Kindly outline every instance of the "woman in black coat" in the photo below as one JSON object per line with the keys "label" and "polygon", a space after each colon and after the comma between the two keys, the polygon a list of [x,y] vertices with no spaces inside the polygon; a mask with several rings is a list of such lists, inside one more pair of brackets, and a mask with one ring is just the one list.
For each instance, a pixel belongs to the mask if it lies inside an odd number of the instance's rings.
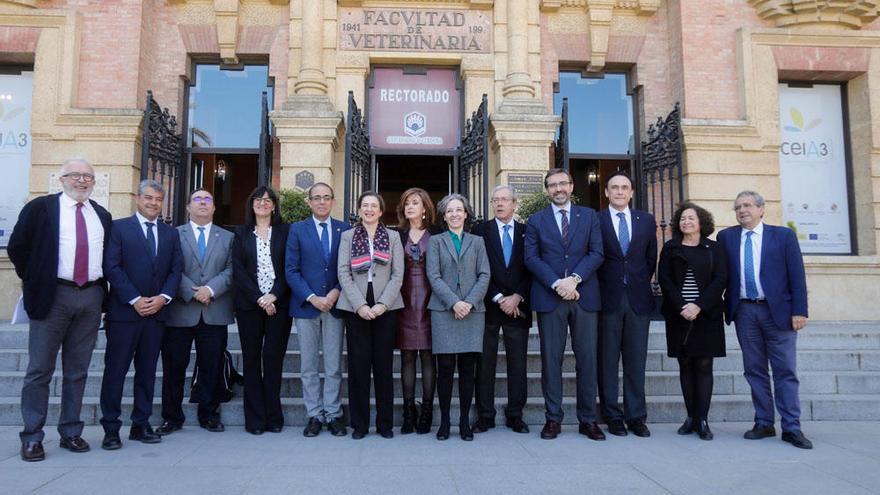
{"label": "woman in black coat", "polygon": [[727,279],[726,257],[722,246],[707,238],[714,230],[714,220],[709,212],[693,203],[687,202],[680,205],[674,214],[672,225],[673,238],[664,245],[660,258],[658,276],[663,295],[662,312],[665,318],[668,355],[678,359],[681,386],[688,416],[677,432],[683,435],[696,431],[702,440],[712,440],[713,436],[707,421],[713,386],[713,358],[726,356],[725,345],[722,297]]}
{"label": "woman in black coat", "polygon": [[278,197],[270,187],[259,186],[251,193],[246,204],[246,223],[236,228],[232,250],[236,316],[243,358],[245,427],[248,432],[258,435],[265,431],[280,432],[284,424],[280,395],[283,362],[291,330],[292,321],[288,314],[290,291],[285,278],[285,253],[289,225],[282,222]]}

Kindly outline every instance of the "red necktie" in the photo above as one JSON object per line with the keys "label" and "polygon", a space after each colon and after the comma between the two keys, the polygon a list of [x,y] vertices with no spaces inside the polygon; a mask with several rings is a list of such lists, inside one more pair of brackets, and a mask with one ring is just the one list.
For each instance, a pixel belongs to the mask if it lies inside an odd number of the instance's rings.
{"label": "red necktie", "polygon": [[78,286],[84,286],[89,280],[89,252],[88,237],[85,218],[82,212],[83,203],[76,203],[76,244],[74,265],[73,280]]}

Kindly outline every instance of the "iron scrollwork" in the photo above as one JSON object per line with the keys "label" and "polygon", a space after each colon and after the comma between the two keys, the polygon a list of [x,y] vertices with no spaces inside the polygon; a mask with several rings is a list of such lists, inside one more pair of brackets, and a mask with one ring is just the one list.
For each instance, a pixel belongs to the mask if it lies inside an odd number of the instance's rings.
{"label": "iron scrollwork", "polygon": [[569,170],[569,141],[568,98],[564,96],[563,100],[561,114],[561,124],[559,130],[559,135],[555,143],[555,167],[560,169]]}
{"label": "iron scrollwork", "polygon": [[181,186],[183,157],[182,136],[177,133],[177,121],[167,108],[162,108],[153,97],[152,91],[148,91],[144,113],[141,158],[141,180],[150,179],[158,181],[165,189],[165,197],[161,216],[166,223],[179,222],[182,211],[180,207],[181,201],[179,197],[183,190]]}
{"label": "iron scrollwork", "polygon": [[479,107],[466,122],[464,135],[461,142],[459,165],[459,191],[468,198],[475,213],[475,220],[481,220],[487,218],[488,210],[488,139],[489,131],[488,102],[487,95],[484,94]]}
{"label": "iron scrollwork", "polygon": [[357,105],[352,91],[348,93],[348,108],[345,147],[345,198],[344,217],[351,222],[355,222],[357,218],[357,207],[356,202],[361,193],[369,189],[372,183],[371,173],[372,163],[369,133],[362,112]]}

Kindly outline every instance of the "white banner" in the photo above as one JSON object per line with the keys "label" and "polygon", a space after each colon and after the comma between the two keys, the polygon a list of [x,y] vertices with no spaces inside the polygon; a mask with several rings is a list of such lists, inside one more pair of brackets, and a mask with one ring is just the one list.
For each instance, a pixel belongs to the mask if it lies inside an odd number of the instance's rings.
{"label": "white banner", "polygon": [[31,124],[33,72],[24,72],[20,75],[0,75],[0,178],[0,248],[5,248],[20,211],[27,200],[29,193],[29,176],[31,165]]}
{"label": "white banner", "polygon": [[842,109],[842,94],[840,85],[815,85],[811,88],[792,88],[785,84],[779,84],[780,126],[781,137],[779,159],[784,224],[795,230],[803,253],[851,254],[852,250],[848,201],[847,168]]}

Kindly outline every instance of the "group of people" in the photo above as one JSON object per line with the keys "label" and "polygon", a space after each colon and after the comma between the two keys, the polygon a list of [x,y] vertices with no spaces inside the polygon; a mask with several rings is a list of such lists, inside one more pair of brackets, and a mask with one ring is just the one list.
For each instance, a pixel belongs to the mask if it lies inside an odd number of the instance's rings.
{"label": "group of people", "polygon": [[[623,171],[610,175],[604,189],[610,207],[598,211],[572,204],[573,179],[567,170],[551,169],[543,181],[552,204],[522,223],[514,219],[518,199],[514,188],[500,184],[490,194],[494,219],[477,224],[467,198],[450,193],[435,205],[426,191],[413,187],[400,195],[396,230],[382,224],[386,203],[377,192],[364,192],[357,200],[358,221],[353,225],[331,218],[335,191],[326,183],[316,183],[307,191],[311,217],[291,225],[282,222],[278,197],[270,187],[258,186],[247,199],[245,223],[231,232],[213,224],[214,195],[197,188],[188,198],[189,222],[174,229],[160,219],[166,193],[160,183],[148,179],[139,183],[134,216],[116,220],[91,198],[95,171],[85,159],[72,157],[61,167],[62,192],[34,199],[23,208],[8,245],[8,253],[22,282],[24,305],[30,318],[29,362],[22,392],[21,458],[27,461],[41,461],[50,383],[60,349],[63,369],[59,445],[73,452],[88,452],[80,414],[86,378],[103,312],[107,339],[100,403],[104,450],[119,449],[123,390],[132,360],[134,401],[128,440],[155,443],[183,427],[186,374],[194,342],[197,367],[190,394],[201,427],[213,432],[225,431],[220,416],[228,325],[237,322],[242,354],[245,430],[254,435],[282,431],[285,422],[281,400],[282,369],[293,324],[298,338],[306,438],[327,430],[333,435],[364,439],[370,428],[370,389],[374,389],[376,433],[393,438],[393,349],[400,349],[403,404],[401,434],[432,431],[435,389],[441,409],[437,440],[450,438],[454,378],[458,370],[458,434],[464,441],[495,427],[495,381],[499,339],[503,337],[508,386],[504,425],[518,433],[530,432],[523,416],[527,395],[527,352],[533,313],[537,315],[546,419],[540,438],[557,438],[563,419],[563,359],[569,335],[576,362],[576,412],[580,433],[594,440],[605,440],[600,420],[612,435],[648,437],[645,376],[650,318],[655,309],[652,282],[657,264],[657,223],[651,214],[629,208],[634,183]],[[717,242],[708,239],[714,228],[711,214],[697,205],[685,202],[675,211],[671,239],[662,249],[657,276],[661,285],[669,356],[678,358],[687,419],[677,432],[713,439],[707,420],[712,390],[712,359],[725,354],[723,320],[735,322],[756,414],[754,427],[744,435],[752,440],[776,435],[773,399],[782,418],[782,439],[802,448],[812,447],[800,429],[795,353],[796,332],[805,326],[807,313],[805,276],[797,240],[791,230],[763,224],[764,202],[756,192],[739,193],[734,207],[740,226],[720,231]],[[154,430],[150,425],[157,363],[162,354],[162,423]],[[348,389],[347,423],[343,418],[341,386],[344,338],[347,351]],[[416,402],[417,367],[421,367],[421,405]],[[623,405],[618,400],[620,361],[623,368]],[[471,407],[476,396],[476,420],[471,423]],[[773,390],[767,364],[773,368]]]}

